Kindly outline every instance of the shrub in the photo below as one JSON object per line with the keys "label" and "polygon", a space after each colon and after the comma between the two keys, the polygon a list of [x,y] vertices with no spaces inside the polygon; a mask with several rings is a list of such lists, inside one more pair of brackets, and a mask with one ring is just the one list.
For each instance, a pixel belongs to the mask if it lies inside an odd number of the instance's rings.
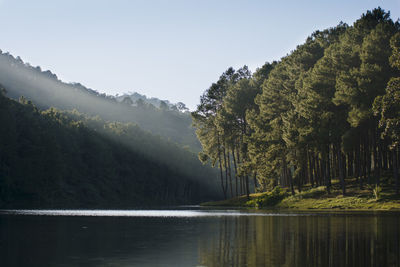
{"label": "shrub", "polygon": [[256,207],[271,207],[276,205],[280,202],[286,197],[286,193],[281,187],[277,186],[271,192],[256,199],[255,198],[254,205]]}
{"label": "shrub", "polygon": [[373,187],[373,194],[375,198],[375,200],[379,200],[381,197],[381,193],[382,189],[381,186],[377,185],[376,185],[374,189]]}
{"label": "shrub", "polygon": [[369,185],[367,187],[370,191],[371,189],[372,194],[376,201],[380,200],[381,197],[382,187],[376,184],[375,186]]}

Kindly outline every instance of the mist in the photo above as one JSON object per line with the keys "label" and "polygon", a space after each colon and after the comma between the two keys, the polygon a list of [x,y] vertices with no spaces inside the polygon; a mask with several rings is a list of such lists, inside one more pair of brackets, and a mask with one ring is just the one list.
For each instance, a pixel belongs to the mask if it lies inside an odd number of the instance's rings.
{"label": "mist", "polygon": [[81,122],[98,133],[123,145],[150,160],[168,168],[190,180],[201,181],[210,188],[215,187],[217,171],[208,166],[203,166],[195,154],[200,150],[200,145],[191,126],[191,120],[190,113],[176,110],[157,108],[150,104],[143,103],[137,106],[122,102],[118,102],[115,97],[101,94],[78,83],[68,84],[59,80],[56,75],[49,71],[43,71],[38,67],[34,67],[23,62],[19,57],[15,58],[7,53],[0,53],[0,83],[6,90],[6,96],[17,100],[22,97],[31,102],[41,110],[45,110],[53,107],[61,111],[64,115]]}
{"label": "mist", "polygon": [[62,110],[71,110],[75,109],[83,113],[93,116],[99,116],[106,120],[112,121],[131,122],[137,124],[143,129],[184,146],[189,146],[191,150],[196,152],[200,150],[200,145],[191,126],[191,121],[190,114],[180,112],[173,110],[161,110],[149,105],[135,106],[118,103],[114,97],[99,93],[92,89],[87,88],[79,83],[65,83],[59,80],[56,75],[48,71],[43,71],[38,67],[33,67],[23,62],[19,57],[15,58],[11,55],[3,52],[0,56],[0,83],[6,88],[8,96],[15,99],[23,96],[42,109],[48,108],[52,106]]}

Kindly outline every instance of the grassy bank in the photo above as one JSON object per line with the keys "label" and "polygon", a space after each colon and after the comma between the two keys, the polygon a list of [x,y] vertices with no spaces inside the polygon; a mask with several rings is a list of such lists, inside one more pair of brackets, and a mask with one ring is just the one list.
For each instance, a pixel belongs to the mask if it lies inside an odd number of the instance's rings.
{"label": "grassy bank", "polygon": [[324,186],[316,187],[313,188],[309,185],[305,187],[299,193],[299,190],[295,190],[296,195],[292,195],[287,189],[276,188],[271,192],[251,194],[249,199],[245,196],[243,196],[221,201],[201,203],[202,206],[239,207],[275,209],[314,210],[329,210],[333,209],[342,210],[400,210],[400,197],[395,195],[394,186],[394,182],[389,178],[383,178],[380,187],[368,185],[363,185],[360,189],[360,186],[356,179],[346,179],[347,187],[346,195],[343,197],[340,187],[339,181],[336,180],[332,181],[332,185],[331,192],[328,194]]}

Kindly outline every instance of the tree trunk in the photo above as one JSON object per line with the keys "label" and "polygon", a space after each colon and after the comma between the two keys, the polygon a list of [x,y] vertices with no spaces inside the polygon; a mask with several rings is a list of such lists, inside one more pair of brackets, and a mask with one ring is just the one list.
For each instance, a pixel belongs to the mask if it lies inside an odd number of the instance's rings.
{"label": "tree trunk", "polygon": [[340,143],[338,146],[337,153],[339,172],[339,177],[342,189],[342,192],[343,196],[346,194],[345,189],[344,172],[343,167],[343,161],[342,154],[340,148]]}
{"label": "tree trunk", "polygon": [[355,165],[356,169],[355,173],[357,180],[361,188],[361,180],[360,182],[361,176],[361,152],[360,154],[361,147],[358,143],[355,149]]}
{"label": "tree trunk", "polygon": [[331,187],[331,181],[334,174],[333,172],[333,168],[331,164],[332,162],[331,158],[334,156],[331,156],[331,145],[328,145],[328,155],[327,153],[328,159],[328,172],[327,170],[328,176],[328,184],[330,189]]}
{"label": "tree trunk", "polygon": [[232,179],[231,172],[230,156],[230,153],[228,148],[227,154],[228,172],[230,184],[230,189],[231,197],[233,197]]}
{"label": "tree trunk", "polygon": [[367,178],[368,184],[371,184],[371,167],[372,163],[371,156],[371,146],[370,137],[368,134],[367,139]]}
{"label": "tree trunk", "polygon": [[256,177],[257,173],[255,170],[253,175],[254,183],[254,193],[256,193],[257,183],[257,178]]}
{"label": "tree trunk", "polygon": [[[244,191],[243,189],[244,185],[243,180],[243,176],[240,175],[239,177],[240,185],[240,195],[242,195]],[[237,154],[237,165],[241,164],[240,163],[240,144],[238,144],[237,151],[236,156]]]}
{"label": "tree trunk", "polygon": [[219,135],[217,135],[218,154],[219,167],[220,171],[221,185],[224,196],[224,199],[227,199],[226,191],[225,188],[223,180],[223,179],[222,162],[220,148],[220,144]]}
{"label": "tree trunk", "polygon": [[321,174],[319,166],[319,162],[318,155],[315,155],[315,152],[313,155],[313,162],[315,174],[315,179],[318,187],[319,186],[321,185]]}
{"label": "tree trunk", "polygon": [[292,195],[295,195],[294,187],[293,183],[293,179],[291,173],[292,172],[288,169],[286,161],[286,158],[283,159],[283,164],[286,175],[288,180]]}
{"label": "tree trunk", "polygon": [[388,157],[387,148],[386,150],[387,146],[387,145],[385,141],[383,141],[382,157],[383,159],[383,168],[384,170],[388,170]]}
{"label": "tree trunk", "polygon": [[376,180],[376,184],[379,185],[380,183],[380,179],[382,166],[381,153],[381,144],[379,143],[381,143],[378,139],[378,146],[377,159],[377,163]]}
{"label": "tree trunk", "polygon": [[237,166],[235,156],[235,145],[233,145],[232,148],[232,154],[234,166],[235,174],[235,186],[236,196],[238,196],[238,179]]}
{"label": "tree trunk", "polygon": [[377,137],[376,129],[373,133],[372,145],[373,153],[374,172],[375,182],[377,181],[378,177],[378,154]]}
{"label": "tree trunk", "polygon": [[330,187],[328,182],[328,178],[327,167],[328,163],[326,157],[326,153],[325,151],[322,155],[321,163],[322,175],[325,186],[328,193],[329,195],[330,193]]}
{"label": "tree trunk", "polygon": [[[301,192],[301,173],[299,174],[297,174],[296,177],[298,189],[299,192]],[[294,166],[294,170],[296,174],[297,166]]]}
{"label": "tree trunk", "polygon": [[326,180],[327,190],[330,195],[331,183],[331,172],[330,155],[330,145],[328,145],[327,157],[326,162]]}
{"label": "tree trunk", "polygon": [[362,146],[359,147],[362,148],[362,160],[361,164],[362,170],[362,179],[360,179],[360,188],[363,188],[363,181],[366,180],[366,162],[367,161],[366,154],[366,144],[367,143],[363,142]]}
{"label": "tree trunk", "polygon": [[393,175],[395,180],[396,194],[399,195],[399,180],[398,167],[399,169],[398,162],[397,148],[396,146],[393,150],[392,154],[393,160],[393,165],[392,163],[393,169]]}
{"label": "tree trunk", "polygon": [[313,167],[311,156],[309,151],[307,151],[307,157],[309,169],[309,176],[312,188],[313,186],[314,188],[314,182]]}
{"label": "tree trunk", "polygon": [[246,178],[246,193],[247,199],[250,199],[249,194],[250,196],[249,185],[249,178],[247,174],[245,178]]}
{"label": "tree trunk", "polygon": [[348,169],[347,167],[348,171],[348,177],[353,177],[354,175],[353,157],[353,152],[347,153],[348,157],[347,155],[348,160],[347,158]]}
{"label": "tree trunk", "polygon": [[226,181],[225,186],[225,191],[228,192],[228,171],[227,164],[226,153],[225,146],[223,146],[223,158],[224,162],[225,174]]}

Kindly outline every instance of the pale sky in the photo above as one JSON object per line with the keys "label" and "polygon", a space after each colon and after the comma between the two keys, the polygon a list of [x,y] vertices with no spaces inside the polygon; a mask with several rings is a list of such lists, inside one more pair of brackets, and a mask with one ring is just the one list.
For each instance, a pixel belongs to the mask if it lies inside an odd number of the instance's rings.
{"label": "pale sky", "polygon": [[278,60],[304,41],[313,31],[335,26],[341,21],[351,24],[365,12],[379,6],[390,13],[393,20],[400,18],[400,0],[376,1],[363,0],[353,1],[283,1],[189,0],[141,0],[0,0],[0,49],[4,52],[9,52],[34,66],[41,66],[43,70],[49,69],[65,82],[79,82],[102,93],[113,94],[134,91],[152,97],[169,100],[175,103],[180,101],[186,103],[192,110],[198,104],[200,95],[230,66],[237,68],[247,64],[252,71],[269,61]]}

